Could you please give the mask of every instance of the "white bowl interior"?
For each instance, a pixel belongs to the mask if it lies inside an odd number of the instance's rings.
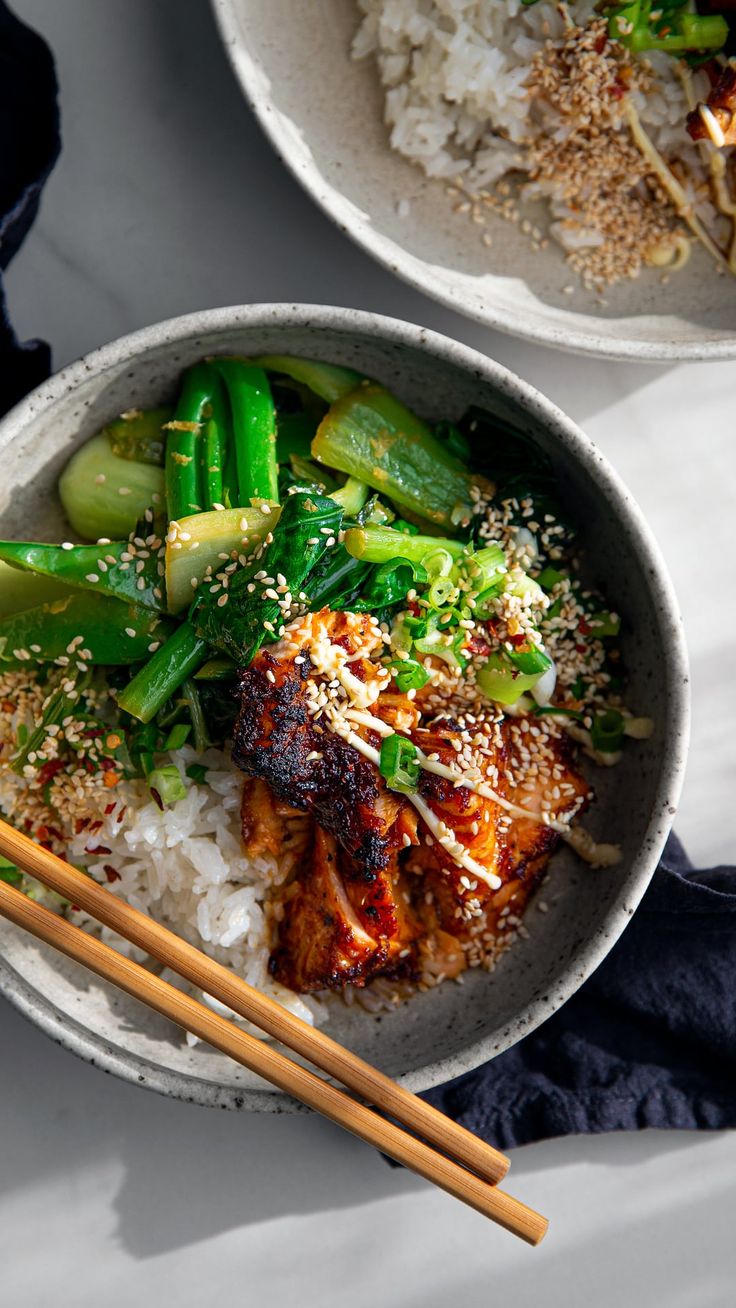
[[[428,417],[458,417],[471,402],[510,419],[554,456],[561,491],[582,528],[593,578],[604,585],[625,620],[624,652],[630,675],[630,703],[656,720],[654,737],[629,747],[623,767],[594,771],[598,801],[586,823],[597,837],[621,841],[624,861],[614,869],[593,871],[564,850],[554,858],[548,914],[528,908],[529,940],[518,941],[494,973],[468,972],[463,985],[449,983],[379,1017],[335,1002],[330,1030],[338,1039],[417,1090],[468,1069],[514,1042],[562,1003],[611,947],[644,891],[671,822],[685,747],[686,692],[682,637],[665,574],[632,503],[597,451],[560,413],[509,374],[462,347],[417,329],[351,311],[277,307],[201,314],[140,333],[72,366],[30,397],[0,427],[0,453],[5,471],[0,496],[0,530],[4,537],[59,538],[61,522],[55,487],[59,472],[75,447],[121,410],[172,397],[183,367],[209,353],[294,353],[351,364],[382,381]],[[0,988],[56,1038],[112,1071],[186,1098],[238,1107],[279,1108],[289,1103],[222,1056],[203,1047],[191,1050],[169,1024],[36,944],[9,924],[0,924]]]
[[[625,282],[605,292],[605,304],[579,287],[554,241],[546,251],[532,252],[527,239],[511,224],[496,216],[487,224],[494,244],[488,249],[468,216],[455,213],[442,181],[433,181],[389,148],[378,74],[372,59],[352,62],[349,49],[361,15],[352,0],[323,0],[318,4],[293,4],[292,0],[212,0],[231,60],[248,100],[284,161],[338,225],[385,265],[419,289],[452,308],[483,323],[541,343],[605,357],[656,360],[735,357],[736,353],[736,285],[731,277],[718,275],[711,258],[698,246],[686,268],[663,284],[661,271],[646,270],[638,280]],[[399,202],[409,201],[410,214],[400,217]]]

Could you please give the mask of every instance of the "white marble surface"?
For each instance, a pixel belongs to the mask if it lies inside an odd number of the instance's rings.
[[[410,1176],[390,1172],[377,1156],[317,1119],[245,1118],[166,1101],[105,1077],[59,1050],[0,1001],[0,1304],[21,1308],[173,1303],[188,1308],[236,1296],[239,1303],[366,1308],[376,1302],[433,1308],[452,1300],[475,1308],[497,1297],[525,1308],[543,1297],[548,1307],[722,1308],[733,1302],[736,1135],[654,1134],[560,1141],[515,1151],[514,1188],[553,1219],[549,1237],[533,1252]],[[62,87],[64,151],[47,191],[40,220],[6,280],[19,332],[51,340],[57,365],[144,323],[196,308],[246,301],[299,300],[361,306],[423,323],[483,349],[531,380],[583,424],[628,482],[655,529],[680,595],[692,657],[694,722],[691,763],[676,828],[699,863],[733,859],[736,764],[731,738],[736,704],[731,531],[735,507],[734,364],[647,369],[568,358],[488,332],[436,306],[377,268],[315,209],[271,153],[240,98],[202,0],[14,0],[19,13],[48,36],[57,56]]]

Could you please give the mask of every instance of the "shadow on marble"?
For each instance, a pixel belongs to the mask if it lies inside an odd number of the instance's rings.
[[[56,1046],[0,999],[0,1046],[4,1050],[0,1083],[0,1138],[3,1143],[0,1171],[0,1201],[14,1191],[37,1186],[46,1179],[106,1163],[121,1164],[125,1175],[113,1205],[119,1224],[114,1236],[134,1258],[144,1259],[203,1240],[226,1231],[290,1215],[344,1209],[423,1189],[423,1182],[406,1172],[389,1169],[380,1157],[317,1116],[250,1115],[207,1109],[158,1096],[105,1074]]]

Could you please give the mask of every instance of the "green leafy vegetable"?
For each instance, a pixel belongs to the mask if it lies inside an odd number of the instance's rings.
[[[173,415],[172,409],[166,406],[146,410],[135,409],[127,412],[103,428],[103,433],[107,436],[113,454],[122,459],[160,467],[164,465],[166,440],[163,428]]]
[[[269,371],[288,376],[299,382],[303,383],[319,397],[331,404],[355,389],[363,379],[362,375],[354,370],[317,361],[288,356],[272,355],[265,355],[254,358],[251,362]]]
[[[120,539],[129,536],[148,508],[163,507],[165,495],[164,470],[152,464],[119,457],[114,452],[104,431],[84,444],[70,460],[59,480],[59,493],[66,516],[74,532],[84,540]]]
[[[78,663],[113,666],[134,663],[146,658],[168,635],[172,625],[151,610],[102,595],[93,595],[86,591],[76,591],[63,598],[15,614],[0,621],[0,662],[21,658],[39,661],[60,661],[73,667]]]
[[[393,734],[382,739],[380,752],[379,771],[386,781],[388,788],[399,793],[415,793],[418,787],[421,770],[416,747],[411,741],[397,734]]]
[[[461,523],[469,521],[472,513],[471,476],[424,422],[404,406],[396,397],[375,383],[365,383],[333,404],[320,424],[312,446],[312,454],[318,461],[356,477],[398,504],[449,531],[455,531]]]
[[[159,611],[167,609],[162,580],[159,575],[157,553],[161,543],[151,524],[141,523],[138,529],[139,546],[129,540],[100,545],[58,546],[29,542],[0,541],[0,559],[20,570],[57,580],[66,586],[114,597],[139,606]],[[145,542],[158,541],[158,545]]]
[[[283,594],[276,599],[267,597],[266,592],[273,589],[279,574],[284,577],[294,602],[303,590],[310,573],[327,549],[335,547],[343,511],[331,498],[314,494],[296,493],[286,500],[270,544],[264,547],[261,556],[232,575],[225,604],[217,603],[221,596],[209,594],[198,601],[193,619],[198,635],[212,646],[230,655],[241,666],[247,666],[263,642],[277,639],[285,621]],[[275,579],[270,584],[256,573]]]

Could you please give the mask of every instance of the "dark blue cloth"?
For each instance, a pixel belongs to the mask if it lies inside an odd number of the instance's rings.
[[[484,1066],[428,1093],[425,1098],[481,1137],[503,1149],[559,1135],[653,1128],[709,1129],[736,1127],[736,868],[694,871],[676,837],[671,836],[649,889],[626,931],[594,974],[558,1012],[517,1045]]]
[[[60,151],[59,113],[57,101],[57,83],[53,59],[45,42],[19,20],[0,0],[0,269],[5,270],[27,233],[37,213],[42,189]],[[51,363],[49,346],[37,340],[19,343],[7,317],[5,297],[0,278],[0,415],[49,375]]]

